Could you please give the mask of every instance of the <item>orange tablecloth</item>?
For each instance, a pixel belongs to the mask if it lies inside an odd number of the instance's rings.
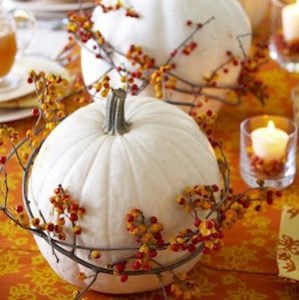
[[[277,241],[282,207],[286,205],[299,208],[299,174],[293,185],[286,189],[281,199],[261,213],[249,211],[243,220],[236,224],[233,229],[225,232],[224,245],[220,251],[205,255],[191,273],[193,278],[197,281],[204,299],[256,300],[271,299],[284,299],[292,300],[299,299],[299,283],[293,283],[278,278],[278,270],[276,260]],[[14,226],[0,213],[0,299],[19,300],[46,300],[50,299],[57,300],[72,299],[72,293],[75,288],[62,280],[53,272],[40,254],[31,235]],[[266,105],[262,107],[255,99],[247,98],[241,106],[234,108],[225,107],[221,110],[216,126],[216,132],[224,142],[226,153],[232,169],[232,184],[235,189],[240,191],[247,187],[240,177],[238,164],[239,154],[239,125],[242,120],[252,115],[269,114],[279,114],[292,118],[292,108],[290,96],[290,89],[299,83],[299,75],[290,74],[280,68],[273,61],[269,61],[260,74],[261,78],[270,86],[270,97]],[[87,297],[91,300],[144,299],[163,299],[159,291],[129,296],[110,296],[88,291]],[[16,182],[20,180],[21,174],[18,170],[10,172],[11,205],[15,205],[21,202],[21,193],[17,186]],[[31,126],[33,119],[29,119],[12,123],[22,134]]]

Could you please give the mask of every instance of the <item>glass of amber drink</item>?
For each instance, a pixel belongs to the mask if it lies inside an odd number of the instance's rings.
[[[16,34],[16,28],[14,20],[12,15],[7,13],[3,10],[0,10],[0,91],[11,89],[15,88],[18,84],[18,78],[12,76],[8,76],[9,73],[13,65],[16,55],[17,51]]]
[[[34,21],[33,21],[31,16],[27,18],[27,13],[19,11],[8,12],[0,7],[0,92],[7,92],[17,87],[20,81],[20,76],[11,72],[13,66],[18,53],[22,52],[27,47],[29,43],[21,43],[24,45],[18,45],[17,40],[17,31],[19,27],[27,29],[21,34],[29,34],[32,30],[33,25]],[[29,22],[31,24],[28,26]]]

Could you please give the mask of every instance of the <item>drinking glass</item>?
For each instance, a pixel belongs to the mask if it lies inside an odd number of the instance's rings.
[[[34,16],[30,13],[23,10],[19,10],[7,11],[0,6],[0,93],[9,91],[15,88],[19,85],[20,81],[20,76],[11,72],[12,68],[17,57],[19,57],[22,55],[29,44],[35,24]],[[20,30],[20,33],[19,38],[17,35]]]
[[[299,72],[299,0],[272,0],[271,15],[271,35],[269,47],[270,53],[271,58],[278,62],[280,66],[284,67],[286,69],[290,72]]]

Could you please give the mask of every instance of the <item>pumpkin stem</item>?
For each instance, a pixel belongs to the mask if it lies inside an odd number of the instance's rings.
[[[122,135],[129,131],[130,125],[125,119],[125,111],[124,107],[126,96],[126,90],[120,89],[112,89],[112,93],[108,99],[106,105],[106,115],[104,125],[104,133],[111,135]]]

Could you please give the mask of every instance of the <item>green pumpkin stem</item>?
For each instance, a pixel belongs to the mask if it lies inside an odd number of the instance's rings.
[[[122,135],[129,131],[130,125],[125,119],[125,108],[126,90],[120,89],[112,89],[112,93],[109,97],[107,101],[106,108],[106,113],[104,125],[104,133],[111,135]]]

